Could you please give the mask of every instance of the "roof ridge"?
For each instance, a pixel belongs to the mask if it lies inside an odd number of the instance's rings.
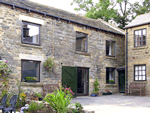
[[[104,24],[105,22],[106,26],[108,24],[113,27],[123,32],[124,32],[124,30],[110,23],[105,21],[100,18],[98,18],[97,21],[100,21],[98,20],[103,21]]]

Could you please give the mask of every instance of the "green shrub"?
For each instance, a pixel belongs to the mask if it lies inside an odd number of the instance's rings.
[[[39,103],[32,102],[30,105],[28,110],[27,111],[31,113],[33,113],[43,108],[44,106],[42,103],[38,104]]]
[[[42,95],[38,93],[35,93],[35,94],[38,98],[42,98]]]
[[[98,86],[99,84],[99,83],[96,77],[96,80],[94,82],[94,92],[92,93],[97,94],[99,90]]]
[[[58,113],[67,113],[69,109],[69,108],[72,106],[68,107],[70,105],[71,99],[72,99],[70,94],[66,95],[62,90],[60,86],[60,89],[55,90],[53,93],[54,94],[47,94],[45,98],[43,99],[48,102],[53,109],[54,110]]]
[[[82,112],[83,108],[81,104],[78,102],[76,102],[75,105],[76,109],[72,109],[72,113],[78,113]]]

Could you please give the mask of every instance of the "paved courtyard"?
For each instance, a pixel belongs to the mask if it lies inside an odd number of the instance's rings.
[[[84,109],[90,111],[95,111],[95,113],[150,113],[150,97],[146,96],[125,96],[122,94],[116,94],[112,95],[105,95],[97,97],[84,96],[76,97],[78,98],[73,98],[71,102],[74,103],[78,102],[81,103]]]

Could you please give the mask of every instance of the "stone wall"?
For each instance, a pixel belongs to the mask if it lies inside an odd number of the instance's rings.
[[[82,27],[72,23],[68,23],[64,21],[58,21],[54,19],[48,17],[44,17],[41,15],[33,13],[27,13],[25,10],[13,9],[0,4],[0,47],[1,55],[3,59],[8,60],[10,65],[13,66],[13,72],[11,75],[9,80],[10,90],[15,91],[17,87],[16,86],[16,79],[21,80],[21,59],[32,59],[30,60],[38,59],[41,61],[40,74],[40,83],[30,84],[26,85],[22,83],[22,88],[28,90],[32,90],[37,92],[37,87],[34,86],[39,86],[39,92],[42,92],[40,84],[51,83],[56,83],[61,84],[62,66],[89,67],[89,95],[93,90],[93,82],[97,77],[100,84],[99,88],[103,91],[106,89],[111,89],[115,92],[118,92],[118,72],[116,71],[115,81],[115,85],[106,85],[106,67],[112,67],[116,68],[124,65],[125,56],[124,47],[125,49],[124,41],[124,37],[122,36],[111,34],[107,32],[97,31],[94,29],[89,28],[87,29],[82,29]],[[24,44],[21,43],[22,25],[22,18],[19,16],[22,15],[34,18],[39,19],[42,24],[40,28],[40,35],[41,45],[39,46]],[[76,49],[76,31],[82,32],[88,34],[88,51],[85,55],[85,53],[75,51]],[[49,57],[54,57],[55,62],[59,65],[53,70],[56,72],[56,75],[52,73],[48,73],[43,66],[43,62]],[[106,39],[116,41],[116,49],[115,51],[116,57],[106,57],[106,46],[105,48]],[[7,53],[9,55],[3,55]],[[44,21],[44,23],[41,22]],[[28,21],[30,20],[25,20]],[[39,20],[35,21],[36,22]]]
[[[128,84],[129,86],[130,82],[142,83],[146,83],[146,95],[148,95],[149,97],[150,93],[150,87],[149,89],[150,83],[150,78],[149,74],[150,72],[149,70],[150,66],[150,62],[149,64],[150,60],[149,53],[150,47],[149,49],[150,41],[150,32],[149,25],[142,25],[144,26],[133,27],[135,28],[130,28],[126,31],[128,31]],[[145,31],[147,31],[146,40],[146,46],[140,47],[134,47],[134,30],[144,29],[144,28],[148,29]],[[146,76],[147,80],[145,81],[134,81],[134,65],[139,65],[141,64],[146,64]]]

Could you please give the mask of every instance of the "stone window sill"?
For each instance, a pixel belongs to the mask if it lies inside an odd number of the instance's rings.
[[[20,46],[29,47],[33,48],[42,49],[42,47],[40,46],[32,45],[20,43]]]
[[[44,84],[39,82],[33,83],[21,82],[21,84],[20,82],[21,86],[28,86],[31,87],[29,86],[38,87],[42,87],[43,85]]]
[[[136,47],[132,48],[132,50],[136,50],[143,49],[147,49],[149,47],[147,46],[143,46],[141,47]]]
[[[147,83],[147,81],[133,81],[133,83]]]
[[[106,56],[106,59],[112,59],[116,60],[117,58],[116,57]]]
[[[75,51],[74,53],[76,54],[88,56],[91,56],[91,53],[82,52],[80,51]]]
[[[117,87],[119,85],[115,84],[106,84],[106,87]]]

